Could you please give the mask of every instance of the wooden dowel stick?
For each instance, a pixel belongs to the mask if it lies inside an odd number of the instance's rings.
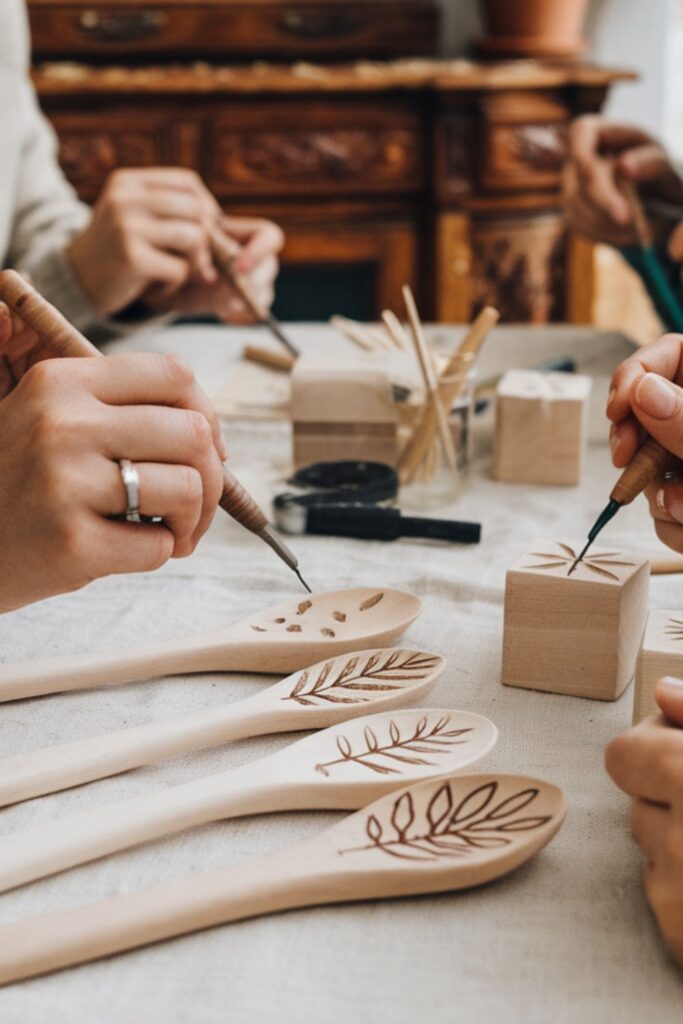
[[[401,350],[407,350],[410,346],[410,341],[401,323],[394,313],[390,310],[384,310],[382,313],[382,318],[387,332],[395,346]]]
[[[451,356],[439,375],[439,393],[446,408],[450,409],[461,393],[466,384],[467,374],[474,359],[480,350],[488,334],[499,318],[499,312],[492,307],[485,307],[478,316],[456,350]],[[434,413],[430,407],[425,408],[400,458],[398,467],[402,482],[408,482],[413,478],[417,468],[425,457],[429,447],[430,440],[437,425]]]
[[[246,344],[243,350],[243,356],[245,360],[259,364],[278,371],[290,372],[297,361],[287,351],[276,351],[272,349],[252,344]]]
[[[679,555],[674,552],[654,555],[650,558],[650,571],[651,575],[683,573],[683,555]]]
[[[402,291],[411,329],[413,342],[420,366],[427,394],[427,401],[434,412],[443,451],[450,468],[456,473],[456,457],[452,437],[449,429],[447,415],[442,406],[432,368],[431,357],[425,342],[421,324],[412,292],[408,285],[404,285]]]
[[[383,333],[373,327],[359,323],[343,316],[337,315],[330,318],[330,324],[348,339],[367,351],[386,351],[393,347]]]

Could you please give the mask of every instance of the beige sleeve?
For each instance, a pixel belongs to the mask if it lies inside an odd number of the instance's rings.
[[[78,199],[59,166],[55,133],[40,110],[31,82],[27,79],[22,82],[20,93],[23,141],[7,263],[29,278],[33,285],[76,326],[96,342],[129,334],[142,326],[161,323],[165,318],[150,317],[134,322],[124,322],[100,317],[92,307],[73,272],[66,250],[72,238],[86,227],[90,218],[90,209]]]

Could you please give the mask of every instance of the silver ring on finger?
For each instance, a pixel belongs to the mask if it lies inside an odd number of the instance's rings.
[[[120,459],[119,464],[122,479],[126,492],[126,509],[124,515],[125,521],[133,523],[142,523],[139,504],[140,500],[140,478],[137,470],[130,460],[126,459]]]

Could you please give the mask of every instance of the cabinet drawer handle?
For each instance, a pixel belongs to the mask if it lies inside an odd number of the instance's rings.
[[[313,12],[293,9],[285,12],[280,22],[280,27],[286,32],[297,37],[315,40],[339,38],[350,35],[355,32],[361,27],[362,21],[360,17],[349,12]]]
[[[142,10],[126,12],[116,11],[102,11],[89,9],[82,12],[77,19],[77,28],[83,35],[92,40],[109,43],[127,43],[149,38],[158,34],[167,25],[167,17],[164,12],[153,10]]]

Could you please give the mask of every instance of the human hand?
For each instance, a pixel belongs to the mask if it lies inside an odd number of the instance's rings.
[[[222,216],[219,222],[220,229],[233,246],[235,271],[242,277],[257,305],[269,310],[274,298],[274,286],[279,267],[278,255],[284,243],[284,234],[278,225],[266,219]],[[145,303],[160,312],[172,311],[180,313],[211,313],[227,323],[248,323],[253,321],[253,315],[224,277],[220,274],[216,282],[206,283],[193,277],[179,288],[153,286],[144,296]]]
[[[189,281],[206,286],[214,285],[218,279],[211,255],[208,228],[222,214],[216,200],[193,171],[180,168],[121,169],[110,175],[94,208],[89,226],[71,242],[67,252],[78,280],[96,311],[101,315],[115,314],[137,300],[153,285],[176,293]]]
[[[75,273],[91,303],[100,315],[114,315],[141,298],[155,312],[212,313],[228,323],[252,319],[239,298],[214,267],[209,233],[216,224],[235,242],[236,266],[244,276],[258,301],[267,308],[272,303],[274,282],[278,269],[277,255],[285,241],[280,227],[265,219],[224,216],[216,200],[195,173],[178,167],[118,170],[110,176],[93,211],[89,227],[72,241],[67,251]]]
[[[174,357],[145,353],[87,359],[79,358],[46,359],[31,365],[0,403],[0,612],[59,593],[74,590],[103,575],[153,570],[170,558],[189,555],[211,522],[224,485],[221,459],[226,456],[216,416],[189,369]],[[112,520],[126,509],[126,495],[118,463],[123,457],[133,461],[140,477],[140,511],[145,516],[163,516],[164,525],[142,525]]]
[[[606,413],[611,422],[610,441],[613,464],[621,469],[631,461],[647,433],[672,453],[671,469],[645,490],[658,537],[668,546],[683,553],[683,468],[676,462],[683,458],[683,335],[670,334],[641,349],[619,366],[613,375]]]
[[[569,157],[563,173],[563,187],[567,220],[572,229],[596,241],[618,246],[634,244],[637,240],[630,207],[618,183],[619,176],[628,179],[638,186],[640,192],[680,206],[683,202],[683,183],[662,146],[649,134],[633,126],[611,123],[598,115],[586,115],[575,120],[569,128]],[[669,240],[669,250],[673,259],[683,259],[683,229],[674,233]]]
[[[633,799],[631,822],[633,834],[646,859],[644,881],[647,898],[653,910],[666,945],[675,958],[683,965],[683,728],[683,681],[666,677],[657,683],[656,698],[662,713],[644,720],[635,727],[611,742],[606,751],[606,767],[614,782]]]

